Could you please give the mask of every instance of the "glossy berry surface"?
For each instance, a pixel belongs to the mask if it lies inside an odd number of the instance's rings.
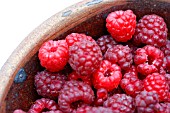
[[[60,40],[56,41],[50,40],[46,42],[40,47],[38,55],[41,65],[47,69],[48,70],[52,72],[56,72],[62,70],[67,63],[69,58],[68,46],[65,40]]]
[[[156,112],[157,113],[170,113],[170,103],[166,102],[164,103],[157,103],[154,107],[154,108]]]
[[[118,10],[120,11],[116,11],[109,14],[106,19],[106,26],[108,31],[114,39],[118,42],[125,42],[131,39],[133,34],[134,34],[136,25],[136,15],[130,10],[125,10],[127,11]]]
[[[165,56],[170,55],[170,40],[167,40],[166,43],[166,45],[161,47],[161,49],[164,53]]]
[[[77,42],[72,45],[69,49],[69,63],[73,70],[77,71],[75,72],[81,75],[90,75],[98,69],[102,60],[102,53],[99,46],[98,46],[96,42],[91,41],[87,40],[84,40]]]
[[[96,89],[104,88],[108,91],[110,91],[114,89],[115,88],[117,88],[122,77],[121,71],[120,67],[116,64],[112,64],[112,63],[106,60],[103,60],[99,68],[93,75],[93,84]]]

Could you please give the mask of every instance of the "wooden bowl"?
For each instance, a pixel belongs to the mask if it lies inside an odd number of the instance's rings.
[[[43,23],[30,33],[14,51],[2,68],[0,72],[0,78],[1,76],[0,83],[0,112],[3,113],[7,112],[8,113],[12,113],[16,109],[21,108],[27,112],[31,105],[38,97],[34,87],[34,75],[39,71],[43,69],[40,65],[40,63],[37,56],[38,50],[43,43],[48,40],[53,39],[57,40],[59,39],[63,39],[69,34],[73,32],[84,33],[91,36],[96,39],[102,35],[108,34],[105,25],[105,20],[108,14],[109,13],[116,10],[124,10],[129,9],[133,10],[136,15],[137,15],[137,19],[141,18],[143,15],[155,13],[163,17],[168,26],[168,30],[170,27],[170,0],[85,0],[83,1],[71,6],[60,12],[54,15]],[[27,77],[25,81],[18,83],[14,80],[15,76],[22,78]]]

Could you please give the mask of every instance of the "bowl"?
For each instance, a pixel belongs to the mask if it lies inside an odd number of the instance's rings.
[[[34,75],[39,71],[43,70],[40,64],[38,57],[38,51],[41,45],[46,41],[52,39],[56,40],[63,39],[69,34],[73,32],[80,33],[84,33],[91,36],[96,39],[102,35],[108,34],[105,25],[106,24],[105,20],[108,14],[113,11],[118,10],[124,10],[131,9],[137,16],[137,20],[146,14],[155,14],[159,15],[164,18],[164,19],[167,24],[169,30],[170,28],[170,0],[85,0],[69,7],[58,13],[54,15],[44,22],[30,33],[18,46],[11,55],[3,66],[0,71],[0,78],[1,76],[0,83],[1,87],[0,88],[0,113],[12,113],[14,110],[20,108],[27,112],[31,105],[38,97],[34,87]],[[17,81],[17,77],[22,79],[21,81]]]

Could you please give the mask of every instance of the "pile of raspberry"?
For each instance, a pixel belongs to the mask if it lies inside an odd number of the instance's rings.
[[[50,40],[46,42],[40,47],[38,55],[41,66],[46,69],[38,73],[35,76],[35,88],[37,92],[42,98],[36,100],[27,112],[28,113],[170,113],[170,41],[167,36],[168,30],[163,18],[155,14],[145,15],[138,21],[136,19],[136,15],[130,10],[123,11],[119,10],[110,13],[106,19],[106,27],[108,34],[102,36],[95,40],[93,38],[82,33],[71,33],[63,40]],[[20,109],[16,109],[13,113],[26,113]],[[68,66],[71,71],[68,71]]]

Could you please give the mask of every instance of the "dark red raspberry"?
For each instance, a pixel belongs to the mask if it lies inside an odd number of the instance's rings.
[[[91,86],[92,86],[92,79],[91,75],[83,76],[78,74],[74,71],[68,75],[68,80],[75,80],[82,81],[87,84]]]
[[[135,108],[134,105],[134,101],[132,97],[128,96],[125,94],[114,94],[114,95],[110,97],[104,102],[103,106],[106,107],[110,107],[113,111],[113,113],[134,113]]]
[[[108,49],[105,54],[104,57],[104,58],[114,64],[114,63],[118,63],[121,68],[121,69],[126,70],[128,70],[131,66],[133,62],[132,55],[130,48],[128,46],[118,45],[113,46],[115,47],[109,48]]]
[[[170,40],[167,40],[166,43],[166,45],[162,47],[161,48],[161,49],[164,53],[165,57],[166,55],[170,55]]]
[[[50,111],[54,111],[58,109],[58,106],[54,100],[51,100],[46,98],[42,98],[35,101],[35,102],[31,107],[28,112],[29,113],[41,113],[44,109],[48,109]]]
[[[137,71],[142,74],[146,76],[149,74],[156,72],[158,72],[158,71],[162,65],[163,63],[164,54],[163,53],[161,50],[153,46],[148,45],[146,46],[142,47],[144,48],[139,48],[136,50],[136,54],[134,58],[134,61],[137,66]]]
[[[167,83],[169,86],[170,89],[170,74],[165,74],[165,78],[167,82]]]
[[[123,78],[120,83],[121,88],[126,92],[126,94],[130,95],[130,96],[134,97],[143,90],[143,82],[140,80],[138,78],[135,72],[128,72],[124,74]]]
[[[64,85],[62,90],[61,90],[58,98],[58,102],[60,109],[61,110],[65,113],[69,113],[76,109],[83,104],[91,104],[94,100],[94,93],[92,89],[89,85],[84,83],[85,82],[77,81],[67,81]]]
[[[59,91],[61,90],[63,85],[64,85],[65,81],[67,78],[66,76],[61,73],[58,72],[54,73],[46,71],[40,71],[42,72],[38,72],[35,76],[35,81],[34,83],[37,91],[39,95],[44,96],[42,97],[47,97],[53,99],[57,99],[58,95],[59,95]]]
[[[158,47],[164,46],[166,44],[167,38],[167,32],[168,30],[163,18],[157,15],[153,14],[151,15],[146,15],[140,19],[136,26],[134,37],[133,39],[134,43],[134,44],[138,44],[143,43],[143,44],[152,45]]]
[[[87,40],[84,40],[77,42],[72,45],[69,49],[69,63],[70,65],[73,69],[74,70],[79,74],[82,75],[89,75],[93,74],[96,70],[97,69],[98,69],[102,60],[102,53],[99,46],[98,46],[96,42],[91,41]]]
[[[170,113],[170,103],[164,102],[166,103],[157,103],[154,107],[154,108],[156,112],[157,113]]]
[[[104,55],[108,48],[112,47],[118,43],[111,37],[113,36],[108,35],[105,35],[101,36],[101,37],[96,40],[98,41],[96,41],[100,48],[103,54]]]
[[[20,109],[16,109],[13,113],[26,113],[26,112]]]
[[[137,95],[135,99],[135,105],[138,112],[139,113],[154,113],[154,106],[159,102],[158,95],[156,93],[152,92],[142,91],[143,92],[139,92],[141,93]]]
[[[166,81],[165,76],[158,73],[154,73],[149,75],[144,79],[144,89],[149,92],[152,91],[150,92],[154,92],[158,94],[159,100],[160,101],[167,101],[168,97],[169,87]]]
[[[68,46],[65,40],[60,40],[56,41],[50,40],[46,42],[41,46],[41,48],[39,50],[38,56],[40,60],[41,65],[47,69],[48,70],[52,72],[56,72],[62,70],[67,63],[68,62],[69,54],[68,50]]]
[[[163,67],[165,68],[166,72],[170,73],[170,55],[168,55],[164,57],[163,62]]]
[[[106,25],[108,31],[115,40],[119,42],[125,42],[131,39],[133,34],[134,34],[136,25],[136,15],[130,10],[125,10],[127,11],[118,10],[120,11],[116,11],[111,13],[107,16],[106,21],[107,22]]]
[[[115,113],[111,110],[113,109],[102,107],[97,107],[87,106],[83,106],[79,108],[75,111],[72,113]]]
[[[114,89],[115,88],[117,88],[122,77],[121,71],[120,67],[116,64],[112,64],[112,63],[106,60],[103,60],[99,68],[93,75],[93,84],[96,89],[104,88],[108,91],[110,91]]]
[[[69,47],[73,45],[74,43],[85,39],[85,40],[94,41],[93,38],[84,34],[76,33],[72,33],[68,35],[67,34],[66,41]]]
[[[108,91],[106,89],[102,88],[98,89],[97,90],[97,95],[96,99],[94,103],[96,106],[102,106],[104,101],[107,99],[108,95]]]

